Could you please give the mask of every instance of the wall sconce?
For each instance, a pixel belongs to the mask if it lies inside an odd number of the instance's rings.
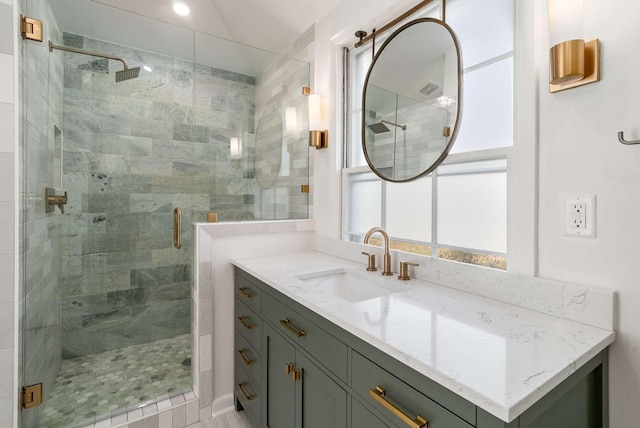
[[[553,46],[550,50],[550,66],[549,91],[552,93],[600,81],[600,64],[599,39],[586,42],[582,39],[582,0],[549,0],[549,17],[551,33],[551,41]]]
[[[231,137],[230,140],[230,155],[231,159],[240,159],[242,156],[242,143],[240,139],[236,137]]]
[[[322,130],[321,97],[316,94],[308,94],[309,120],[309,145],[318,149],[328,148],[328,130]]]
[[[297,109],[294,107],[287,107],[285,110],[285,124],[286,134],[289,136],[296,134],[298,132],[297,115]]]

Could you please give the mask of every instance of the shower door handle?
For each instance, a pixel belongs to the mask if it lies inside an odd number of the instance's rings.
[[[182,245],[181,241],[182,227],[182,213],[180,208],[174,208],[174,228],[173,239],[175,248],[180,249]]]

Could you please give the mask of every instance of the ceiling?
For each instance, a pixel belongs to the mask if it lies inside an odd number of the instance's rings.
[[[172,10],[173,0],[90,0],[183,27],[279,53],[299,37],[313,24],[329,12],[341,0],[231,0],[184,0],[191,8],[191,15],[185,18],[177,16]]]

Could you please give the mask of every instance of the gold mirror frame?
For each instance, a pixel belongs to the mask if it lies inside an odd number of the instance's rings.
[[[422,177],[430,173],[438,167],[446,157],[450,151],[457,137],[462,117],[463,89],[463,76],[462,55],[460,45],[456,35],[450,26],[443,21],[432,18],[420,18],[405,24],[393,32],[376,53],[367,73],[364,84],[362,102],[361,142],[364,155],[368,165],[377,176],[386,181],[399,183],[412,181]],[[368,154],[366,142],[366,130],[367,126],[366,115],[367,90],[372,71],[381,55],[394,39],[405,30],[415,25],[426,23],[433,24],[441,26],[447,30],[452,40],[455,47],[457,58],[457,103],[456,116],[453,128],[449,129],[445,129],[444,137],[450,138],[442,152],[432,164],[427,166],[424,170],[409,178],[397,180],[385,175],[378,169],[374,165]]]

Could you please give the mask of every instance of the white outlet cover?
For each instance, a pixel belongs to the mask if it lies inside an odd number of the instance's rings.
[[[596,196],[592,194],[573,194],[567,196],[565,206],[565,235],[569,236],[588,237],[592,238],[596,236]],[[585,209],[580,213],[576,213],[575,206],[581,206]],[[576,219],[583,220],[577,222]]]

